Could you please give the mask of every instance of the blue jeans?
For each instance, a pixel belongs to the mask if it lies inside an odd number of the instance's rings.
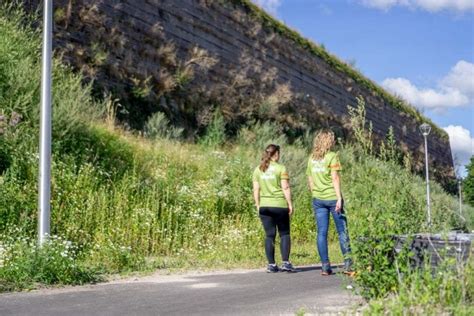
[[[331,212],[339,237],[340,248],[345,259],[348,259],[348,255],[350,254],[350,245],[347,227],[347,219],[342,207],[340,214],[335,211],[336,204],[337,200],[325,200],[313,199],[312,203],[317,227],[317,246],[320,257],[323,264],[329,263],[328,248],[328,243],[327,239],[329,224],[329,215]]]

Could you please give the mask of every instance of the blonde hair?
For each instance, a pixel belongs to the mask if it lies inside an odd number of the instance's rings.
[[[313,148],[312,155],[313,159],[315,159],[319,160],[323,159],[326,154],[332,149],[335,144],[335,136],[333,132],[329,130],[325,130],[318,132],[314,138],[313,143]]]

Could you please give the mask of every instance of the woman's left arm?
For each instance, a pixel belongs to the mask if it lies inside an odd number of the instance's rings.
[[[259,182],[257,181],[253,181],[253,194],[257,211],[258,213],[259,209],[260,205],[259,206],[260,200],[260,189]]]

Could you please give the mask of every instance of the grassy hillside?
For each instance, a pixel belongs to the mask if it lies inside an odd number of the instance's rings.
[[[268,142],[276,142],[283,146],[283,160],[291,174],[296,213],[292,220],[293,251],[292,260],[296,265],[320,262],[315,249],[315,228],[304,172],[312,135],[299,139],[290,145],[277,126],[270,123],[255,123],[241,130],[237,139],[225,142],[218,114],[205,137],[197,145],[173,141],[172,128],[162,120],[155,120],[156,138],[147,139],[116,126],[113,117],[114,100],[95,101],[90,96],[90,87],[81,85],[81,78],[56,61],[54,69],[54,94],[52,190],[52,241],[43,248],[36,247],[38,148],[38,118],[40,62],[40,34],[22,24],[23,14],[16,9],[1,7],[0,15],[0,292],[34,287],[38,284],[77,284],[101,280],[104,274],[163,268],[198,268],[263,267],[265,263],[263,251],[263,232],[251,199],[251,172],[257,163],[262,149]],[[361,292],[368,297],[382,297],[387,293],[402,288],[392,264],[384,259],[383,251],[391,246],[388,237],[392,234],[425,231],[424,181],[391,160],[388,154],[369,155],[366,144],[340,145],[343,168],[342,179]],[[443,231],[470,224],[462,222],[456,214],[456,200],[435,184],[432,189],[433,229]],[[341,260],[333,227],[330,229],[330,250],[333,263]],[[376,245],[361,242],[361,237],[375,237],[383,241]],[[445,304],[457,304],[467,297],[460,294]],[[377,253],[369,259],[367,247],[373,246]],[[466,213],[472,214],[472,209],[466,208]],[[369,266],[377,270],[368,273]]]

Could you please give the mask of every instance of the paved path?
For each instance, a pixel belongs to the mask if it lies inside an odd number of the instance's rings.
[[[128,315],[293,315],[301,309],[310,314],[334,314],[355,305],[360,299],[345,288],[351,281],[340,274],[328,277],[320,276],[320,267],[303,267],[299,273],[284,273],[268,274],[260,270],[233,271],[209,273],[192,273],[180,275],[156,275],[139,278],[122,280],[95,285],[18,293],[0,294],[0,316],[10,315]]]

